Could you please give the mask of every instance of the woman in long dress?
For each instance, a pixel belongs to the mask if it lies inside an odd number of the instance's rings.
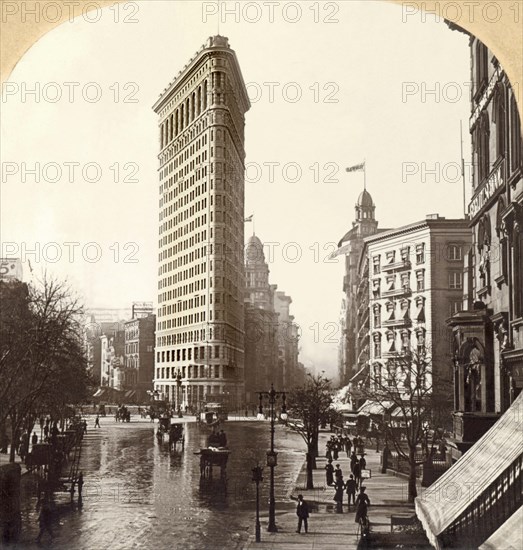
[[[355,522],[359,523],[361,519],[367,517],[367,509],[370,505],[370,501],[368,496],[365,492],[366,487],[362,486],[360,488],[360,492],[357,497],[355,502],[356,506]]]
[[[328,486],[332,486],[334,482],[334,468],[332,464],[332,459],[329,459],[327,464],[325,465],[326,475],[326,482]]]

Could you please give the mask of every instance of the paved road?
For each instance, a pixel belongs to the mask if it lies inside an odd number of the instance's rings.
[[[85,480],[83,506],[71,502],[67,493],[56,494],[55,540],[52,544],[44,537],[44,546],[63,549],[97,549],[108,548],[112,550],[137,548],[152,549],[168,548],[193,549],[231,549],[241,547],[253,530],[255,501],[255,487],[251,480],[251,469],[258,462],[263,466],[269,438],[269,422],[229,422],[225,424],[231,454],[229,459],[226,489],[218,483],[207,486],[200,485],[199,459],[193,454],[206,444],[208,429],[198,427],[194,422],[186,425],[186,446],[183,452],[170,453],[166,445],[158,445],[153,433],[158,424],[145,421],[118,424],[110,417],[101,419],[101,429],[95,429],[90,421],[82,452],[81,465]],[[280,509],[294,508],[288,497],[304,460],[300,437],[279,426],[276,431],[276,445],[279,452],[276,482],[276,493]],[[38,529],[38,513],[30,482],[26,484],[26,491],[23,501],[23,530],[22,548],[33,548]],[[267,507],[267,476],[262,487],[262,507]]]

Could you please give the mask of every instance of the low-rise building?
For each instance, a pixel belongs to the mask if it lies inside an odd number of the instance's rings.
[[[156,317],[152,314],[142,317],[138,317],[129,321],[124,324],[125,339],[125,352],[122,387],[127,392],[135,392],[127,395],[140,400],[146,399],[147,392],[153,390],[154,365],[154,350],[155,328]]]

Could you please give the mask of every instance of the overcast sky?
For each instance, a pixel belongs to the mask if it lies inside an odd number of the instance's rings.
[[[458,169],[460,161],[460,119],[464,124],[465,159],[469,159],[469,54],[467,37],[428,17],[410,16],[405,23],[401,7],[377,1],[300,4],[280,2],[272,12],[261,2],[236,15],[216,11],[218,3],[147,1],[93,14],[94,23],[81,16],[46,35],[29,50],[13,71],[2,98],[2,183],[1,226],[2,254],[30,260],[35,275],[45,269],[75,286],[88,307],[126,307],[133,301],[157,301],[158,178],[157,173],[158,131],[152,104],[209,36],[218,33],[227,36],[238,58],[253,106],[246,116],[246,215],[254,214],[256,235],[272,244],[270,281],[293,297],[292,312],[302,330],[301,361],[334,376],[337,366],[338,322],[342,292],[343,262],[324,261],[354,220],[354,205],[363,185],[362,173],[346,174],[345,167],[367,160],[367,187],[375,202],[380,227],[398,227],[437,213],[448,218],[462,217],[462,189]],[[29,265],[24,261],[24,279],[30,279]],[[246,238],[252,233],[253,224],[246,224]]]

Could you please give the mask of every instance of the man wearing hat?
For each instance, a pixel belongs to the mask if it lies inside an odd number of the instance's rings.
[[[309,513],[308,506],[307,502],[303,500],[303,495],[299,493],[298,498],[298,502],[296,510],[296,513],[298,517],[298,522],[297,533],[301,532],[302,521],[304,526],[305,532],[306,534],[308,531],[308,521]]]

